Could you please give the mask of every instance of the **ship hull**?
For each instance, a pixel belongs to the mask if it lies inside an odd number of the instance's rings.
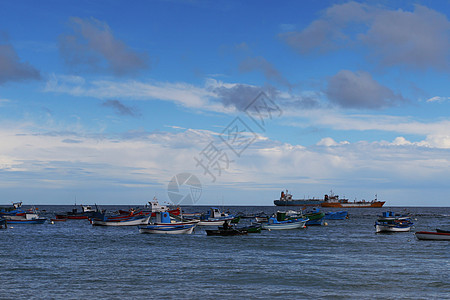
[[[321,200],[310,200],[304,199],[306,200],[299,199],[301,200],[275,200],[274,203],[277,206],[319,206],[325,201]]]
[[[379,201],[375,202],[358,202],[350,203],[352,202],[346,203],[338,203],[340,202],[333,203],[335,202],[329,203],[324,202],[320,205],[323,207],[345,208],[378,208],[382,207],[385,203],[385,201]]]

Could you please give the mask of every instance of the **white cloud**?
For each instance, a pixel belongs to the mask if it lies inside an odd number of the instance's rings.
[[[450,97],[444,97],[437,96],[430,98],[425,101],[428,102],[436,102],[441,103],[445,101],[450,100]]]
[[[355,143],[337,142],[329,137],[310,147],[279,142],[262,137],[256,141],[238,158],[217,138],[218,132],[194,129],[180,130],[174,133],[164,132],[153,133],[145,132],[131,132],[118,136],[85,135],[66,131],[46,132],[41,128],[41,134],[35,134],[36,126],[30,124],[26,127],[1,127],[0,132],[0,175],[3,187],[19,187],[25,184],[37,188],[44,183],[52,182],[51,188],[59,189],[71,188],[84,189],[94,185],[98,191],[113,186],[117,188],[143,187],[165,189],[170,178],[179,172],[190,172],[199,177],[206,189],[229,189],[237,193],[257,187],[276,190],[295,187],[303,193],[314,195],[333,188],[361,197],[354,189],[387,190],[409,185],[425,186],[431,182],[435,185],[448,185],[445,179],[450,177],[450,158],[446,149],[433,148],[429,145],[450,148],[450,136],[430,136],[422,144],[409,142],[403,137],[398,137],[391,143],[376,142],[368,143],[363,141]],[[227,153],[232,161],[228,169],[224,169],[214,184],[193,159],[212,141]]]

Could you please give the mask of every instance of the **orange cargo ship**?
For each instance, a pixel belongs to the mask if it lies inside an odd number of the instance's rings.
[[[323,207],[349,208],[364,208],[368,207],[373,208],[378,208],[382,207],[385,203],[385,201],[378,201],[376,196],[375,200],[369,201],[361,200],[363,201],[357,201],[349,202],[348,199],[339,199],[339,196],[331,194],[330,196],[326,195],[325,194],[324,201],[321,205]]]

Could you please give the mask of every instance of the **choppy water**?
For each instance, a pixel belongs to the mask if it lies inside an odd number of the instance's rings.
[[[417,219],[413,232],[389,234],[375,234],[373,225],[376,218],[385,209],[349,209],[351,219],[339,221],[328,220],[328,226],[310,227],[306,229],[279,231],[264,231],[260,234],[230,237],[208,237],[201,228],[192,235],[159,235],[139,234],[137,227],[93,227],[85,220],[71,220],[54,224],[32,225],[14,225],[5,230],[0,230],[0,299],[95,299],[99,298],[112,299],[170,299],[257,298],[307,299],[311,298],[356,299],[380,298],[393,299],[450,299],[450,243],[443,241],[421,241],[414,239],[414,231],[450,228],[450,208],[407,208]],[[274,212],[276,207],[228,207],[231,212]],[[40,206],[47,211],[44,215],[51,218],[54,213],[71,210],[72,206]],[[206,211],[206,207],[189,207],[185,211]],[[392,208],[393,211],[402,212],[404,208]]]

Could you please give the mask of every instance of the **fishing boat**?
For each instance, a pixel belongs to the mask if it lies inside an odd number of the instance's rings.
[[[248,232],[246,233],[261,233],[262,225],[258,223],[254,224],[251,224],[251,225],[239,228],[238,229],[240,230],[244,230]]]
[[[140,226],[139,228],[139,232],[141,233],[162,234],[192,234],[193,231],[196,226],[196,224],[187,224],[181,225],[183,224],[165,225],[155,225],[149,224],[151,225]]]
[[[382,207],[385,203],[385,201],[378,201],[377,199],[377,195],[375,195],[375,199],[371,201],[364,201],[366,200],[358,201],[354,200],[356,201],[351,202],[347,199],[339,199],[339,195],[334,195],[331,191],[330,195],[326,195],[324,196],[324,200],[321,204],[322,207],[348,208],[378,208]]]
[[[279,214],[285,214],[286,219],[294,219],[305,218],[310,219],[306,222],[306,226],[319,226],[323,224],[323,222],[325,214],[322,212],[317,208],[316,208],[311,211],[306,213],[305,214],[301,211],[288,210],[287,212],[277,212],[277,219],[280,220],[285,220],[280,218]]]
[[[322,212],[317,208],[312,211],[308,213],[305,213],[304,216],[309,219],[306,223],[306,226],[318,226],[323,225],[323,221],[325,216],[325,213]]]
[[[326,212],[325,215],[324,219],[327,220],[341,220],[348,219],[348,211],[339,211],[335,212]]]
[[[415,235],[419,240],[445,240],[450,241],[450,232],[436,232],[418,231],[420,232],[416,232]]]
[[[199,220],[186,221],[179,217],[172,215],[168,212],[155,212],[155,217],[152,217],[147,225],[139,226],[139,233],[166,234],[191,234],[196,226],[198,224]]]
[[[203,215],[200,219],[199,226],[221,226],[226,222],[231,222],[235,217],[236,216],[232,215],[222,212],[216,207],[211,207],[207,214]]]
[[[30,208],[32,209],[24,210],[22,208],[22,202],[17,202],[13,204],[13,208],[7,209],[2,209],[0,212],[0,217],[7,220],[5,221],[9,224],[41,224],[45,223],[47,219],[39,216],[35,207]]]
[[[410,230],[414,223],[412,221],[410,216],[406,215],[400,215],[390,211],[388,212],[383,212],[381,217],[380,215],[375,223],[376,233],[383,232],[406,232]]]
[[[274,200],[274,204],[277,206],[320,206],[324,201],[323,199],[309,198],[310,199],[303,198],[305,199],[293,199],[292,194],[290,194],[287,189],[286,192],[282,191],[281,194],[280,198],[278,200]]]
[[[305,225],[309,219],[300,215],[293,216],[291,210],[289,213],[280,211],[278,211],[275,215],[269,218],[267,223],[262,223],[262,229],[275,230],[293,229],[306,227]]]
[[[180,207],[178,207],[172,208],[166,205],[161,205],[156,197],[154,197],[153,200],[148,202],[148,205],[145,206],[145,208],[150,208],[150,210],[152,213],[152,217],[154,217],[156,216],[156,212],[168,212],[172,215],[173,215],[177,216],[181,214],[181,210]]]
[[[67,212],[64,214],[57,214],[55,215],[55,219],[64,219],[79,220],[83,220],[91,218],[96,216],[96,214],[101,213],[101,210],[95,204],[95,209],[93,206],[89,205],[80,205],[81,207],[81,211],[78,211],[78,208],[73,208],[72,211]]]
[[[106,217],[102,219],[100,218],[91,218],[90,221],[93,226],[134,226],[138,225],[147,224],[149,220],[150,216],[148,215],[137,215],[139,216],[134,216],[126,218],[122,218],[118,219],[113,217],[114,218],[110,218]]]
[[[208,236],[230,236],[241,235],[245,235],[248,233],[247,231],[242,229],[238,229],[230,225],[228,221],[227,221],[225,222],[224,222],[223,226],[217,227],[219,228],[215,230],[211,230],[209,229],[205,230]]]
[[[270,217],[268,223],[262,223],[262,229],[271,230],[281,230],[294,229],[303,228],[307,227],[305,226],[306,222],[310,219],[304,218],[306,219],[295,219],[291,220],[279,221],[276,218],[272,217]]]

